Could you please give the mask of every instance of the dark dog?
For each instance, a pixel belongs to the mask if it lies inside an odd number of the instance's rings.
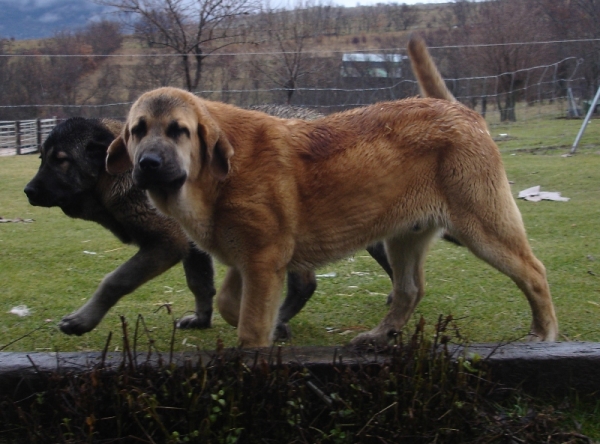
[[[112,176],[105,172],[106,150],[123,126],[119,121],[72,118],[55,127],[41,147],[41,165],[38,172],[24,189],[32,205],[48,207],[59,206],[67,216],[96,222],[108,229],[123,242],[137,245],[141,248],[132,258],[106,276],[90,300],[76,311],[64,317],[59,325],[63,333],[81,335],[96,327],[111,307],[122,297],[182,261],[188,285],[195,298],[195,313],[179,320],[178,328],[208,328],[211,324],[213,297],[215,293],[213,282],[213,265],[209,255],[195,248],[175,221],[160,214],[149,202],[144,191],[134,185],[130,173]],[[313,272],[290,274],[288,278],[288,296],[281,307],[276,336],[282,339],[289,335],[287,323],[304,305],[316,289],[316,280]]]

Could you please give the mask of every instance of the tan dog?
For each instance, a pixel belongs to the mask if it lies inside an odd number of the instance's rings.
[[[241,346],[266,346],[270,345],[286,270],[311,270],[383,239],[394,276],[393,299],[387,315],[376,328],[355,338],[353,344],[386,344],[390,336],[404,327],[424,293],[424,261],[429,245],[444,229],[482,259],[511,278],[526,295],[533,313],[531,331],[537,340],[555,341],[558,327],[543,265],[533,255],[498,152],[481,116],[458,103],[435,99],[410,99],[374,105],[332,115],[311,122],[275,118],[265,114],[199,98],[186,91],[173,88],[162,88],[143,94],[133,105],[122,133],[109,148],[107,166],[109,172],[121,172],[133,166],[133,181],[145,190],[160,211],[177,219],[197,244],[229,267],[216,303],[224,319],[237,327]]]

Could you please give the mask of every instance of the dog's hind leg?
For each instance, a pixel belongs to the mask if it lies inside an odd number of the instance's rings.
[[[536,341],[556,341],[558,334],[558,325],[546,275],[545,267],[534,255],[528,242],[520,216],[515,204],[514,208],[503,208],[497,216],[477,217],[470,218],[468,223],[464,223],[465,219],[456,222],[453,231],[465,246],[471,250],[475,255],[512,279],[525,295],[532,311],[531,340]]]
[[[368,332],[359,335],[353,339],[352,344],[360,347],[379,346],[387,345],[391,338],[405,326],[424,294],[425,279],[424,274],[424,263],[429,246],[434,238],[439,234],[439,228],[429,227],[406,233],[385,241],[385,247],[388,259],[393,272],[393,295],[388,313],[377,327]]]
[[[163,273],[181,260],[182,255],[179,250],[159,244],[155,244],[151,247],[142,247],[132,258],[104,277],[101,283],[89,301],[77,310],[63,318],[59,324],[60,329],[67,334],[80,335],[90,331],[98,325],[110,308],[114,306],[121,297],[132,292],[146,282]]]
[[[389,263],[385,249],[385,246],[383,242],[378,242],[366,248],[368,252],[377,262],[384,270],[388,275],[390,279],[393,283],[393,272]],[[390,305],[393,297],[393,292],[390,292],[387,297],[386,303]]]
[[[210,255],[194,247],[194,245],[190,244],[189,254],[183,260],[183,265],[185,272],[187,284],[194,295],[195,299],[195,310],[194,314],[182,317],[177,323],[177,327],[182,329],[191,328],[205,329],[211,326],[213,298],[215,294],[213,262]]]

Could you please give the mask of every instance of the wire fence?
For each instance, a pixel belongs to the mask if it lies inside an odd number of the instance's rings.
[[[246,108],[269,104],[289,104],[314,110],[326,114],[383,101],[400,99],[417,95],[419,91],[408,59],[399,48],[375,49],[356,50],[363,55],[376,54],[378,62],[368,62],[365,57],[345,57],[343,51],[307,52],[304,62],[304,74],[291,86],[283,86],[263,72],[262,67],[275,68],[282,53],[250,53],[212,54],[205,62],[202,86],[195,93],[204,98],[229,103]],[[506,112],[521,122],[544,118],[583,117],[589,107],[588,98],[595,94],[594,83],[584,76],[585,60],[575,56],[568,56],[546,64],[538,64],[514,71],[491,76],[447,78],[446,83],[453,94],[460,101],[484,115],[490,124],[506,121]],[[60,95],[49,103],[11,104],[0,105],[4,117],[11,114],[22,116],[27,120],[0,121],[0,154],[9,152],[26,153],[36,149],[58,120],[54,119],[31,120],[26,117],[55,115],[64,118],[75,116],[124,119],[131,104],[141,92],[159,86],[181,86],[182,78],[171,77],[180,60],[173,54],[156,53],[109,57],[106,62],[108,86],[97,88],[98,93],[87,97],[83,103],[78,103],[76,94],[71,94],[71,103],[61,103]],[[39,55],[35,57],[94,57],[79,55]],[[434,58],[436,49],[447,50],[455,47],[431,47]],[[353,67],[344,66],[344,60],[352,59]],[[556,42],[529,42],[528,44],[552,44]],[[88,92],[91,86],[86,84],[82,91]],[[31,126],[42,126],[30,131]]]

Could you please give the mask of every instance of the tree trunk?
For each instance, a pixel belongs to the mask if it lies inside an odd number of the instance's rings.
[[[499,96],[497,101],[500,112],[501,122],[516,122],[515,101],[515,94],[511,92],[508,93],[505,93],[505,100],[504,107],[502,107],[501,99]]]
[[[188,91],[192,91],[192,84],[190,72],[189,59],[187,54],[183,54],[182,57],[183,67],[185,75],[186,84],[186,88]]]

